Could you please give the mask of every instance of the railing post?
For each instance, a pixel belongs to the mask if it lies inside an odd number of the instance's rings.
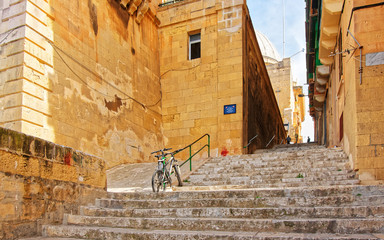
[[[192,158],[206,147],[208,148],[208,157],[210,157],[210,149],[211,151],[210,142],[210,136],[209,134],[205,134],[202,136],[197,140],[191,144],[178,151],[179,152],[186,150],[189,148],[189,158],[184,161],[180,166],[181,167],[185,165],[189,160],[190,162],[190,171],[192,171]],[[192,154],[192,146],[196,143],[202,140],[206,135],[208,138],[208,144],[206,144],[196,152],[197,153]]]
[[[271,139],[266,146],[267,148],[269,146],[272,141],[276,136],[276,133]]]
[[[192,156],[191,145],[189,148],[189,152],[190,156],[189,154],[190,166],[190,171],[192,171]]]
[[[210,157],[210,136],[208,133],[208,157]]]

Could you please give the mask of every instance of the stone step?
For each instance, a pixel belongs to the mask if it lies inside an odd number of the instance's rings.
[[[251,176],[245,176],[236,174],[230,175],[232,174],[220,174],[208,176],[204,175],[196,175],[192,176],[187,180],[192,183],[195,182],[224,181],[225,182],[232,181],[247,181],[255,183],[272,183],[283,182],[281,183],[288,182],[307,182],[316,181],[320,183],[320,182],[325,181],[331,182],[330,181],[338,182],[336,181],[355,180],[358,182],[358,179],[356,179],[354,174],[348,175],[324,176],[320,176],[312,175],[305,173],[295,173],[288,176],[274,176],[276,175],[266,177],[257,175],[255,176],[249,175]]]
[[[348,179],[337,181],[306,181],[305,178],[294,178],[292,179],[274,179],[270,180],[266,179],[263,180],[264,182],[253,180],[244,181],[240,180],[238,181],[234,180],[216,181],[191,181],[185,184],[186,186],[191,185],[201,186],[224,185],[243,185],[248,188],[257,187],[261,187],[259,188],[266,187],[275,188],[288,187],[321,186],[345,185],[359,184],[360,181],[356,179]]]
[[[121,209],[128,208],[207,208],[213,206],[219,207],[240,208],[260,208],[285,206],[288,207],[305,207],[328,206],[359,206],[364,203],[369,202],[371,206],[384,205],[384,195],[370,196],[361,196],[341,195],[339,196],[327,196],[311,198],[309,197],[277,197],[267,198],[263,197],[245,198],[228,198],[202,199],[180,200],[176,199],[170,200],[155,200],[151,199],[145,200],[128,200],[106,199],[102,199],[96,200],[96,207]]]
[[[317,149],[307,149],[300,151],[295,150],[291,151],[258,151],[253,154],[241,155],[229,155],[221,158],[252,158],[261,156],[266,157],[278,157],[282,156],[289,157],[305,157],[309,156],[320,157],[326,156],[325,157],[331,156],[340,157],[347,157],[347,155],[341,150],[336,150],[324,148],[321,148]],[[221,157],[217,157],[215,158],[219,158]]]
[[[327,162],[315,164],[305,163],[307,162],[293,163],[292,164],[286,163],[277,162],[275,163],[243,163],[245,164],[237,163],[231,163],[233,164],[225,163],[219,163],[217,164],[207,163],[197,170],[197,172],[204,171],[208,171],[212,172],[217,171],[225,171],[232,170],[230,171],[247,170],[264,170],[262,169],[271,170],[274,168],[278,168],[281,170],[295,169],[300,170],[309,170],[313,169],[312,171],[316,170],[320,171],[325,170],[341,169],[343,170],[347,169],[346,163],[344,162],[337,163]]]
[[[384,205],[379,206],[362,206],[326,207],[291,207],[269,208],[220,208],[216,207],[200,208],[167,208],[143,209],[135,208],[117,209],[90,207],[81,207],[81,215],[102,217],[105,216],[117,217],[152,218],[169,217],[176,218],[237,218],[260,219],[266,219],[270,218],[277,219],[308,218],[357,218],[380,217],[384,217]]]
[[[268,157],[272,158],[276,158],[281,156],[288,157],[307,157],[311,156],[316,157],[326,157],[330,156],[341,157],[347,157],[347,155],[341,150],[335,150],[324,148],[320,148],[322,149],[308,149],[300,151],[262,151],[256,152],[252,154],[235,155],[219,156],[214,158],[224,158],[243,159],[247,159],[251,158],[260,157],[260,156],[268,158]]]
[[[28,238],[18,239],[21,240],[82,240],[84,239],[78,238],[69,238],[53,237],[35,237],[33,238]]]
[[[338,149],[327,149],[321,146],[281,146],[281,148],[273,151],[267,150],[258,151],[252,155],[230,156],[211,159],[189,177],[190,183],[184,183],[185,187],[173,187],[173,191],[155,193],[151,192],[109,193],[107,198],[96,200],[95,206],[80,207],[80,215],[66,214],[64,220],[65,226],[43,226],[43,235],[50,240],[59,237],[81,239],[240,239],[384,239],[384,186],[358,186],[359,180],[355,179],[355,172],[349,171],[347,156]]]
[[[321,165],[325,163],[341,163],[345,162],[349,158],[339,157],[328,157],[306,158],[301,157],[293,158],[280,157],[276,158],[256,157],[252,158],[213,158],[208,161],[205,165],[213,165],[218,166],[226,164],[247,164],[245,165],[252,164],[258,164],[263,165],[270,164],[274,165],[279,164],[297,164],[306,163],[314,165]]]
[[[264,198],[283,197],[304,198],[331,197],[345,195],[356,197],[356,199],[372,195],[384,195],[384,186],[377,186],[347,185],[345,186],[327,186],[284,188],[263,188],[233,189],[210,191],[205,190],[197,191],[188,187],[190,191],[170,192],[161,192],[157,193],[149,192],[112,193],[108,193],[108,198],[118,200],[183,200],[206,199],[239,198],[258,198],[262,197]]]
[[[295,145],[291,144],[289,145],[278,145],[271,149],[259,149],[255,151],[255,153],[259,153],[259,152],[263,153],[276,152],[287,152],[296,151],[301,150],[299,151],[314,150],[321,150],[325,149],[333,151],[342,151],[342,149],[340,148],[326,148],[325,146],[316,144],[312,144],[308,145],[307,144],[303,144]]]
[[[355,172],[343,170],[339,171],[336,170],[332,171],[312,171],[297,169],[291,169],[293,170],[282,171],[278,170],[274,171],[269,171],[265,172],[256,170],[256,171],[243,170],[239,171],[213,171],[215,172],[202,171],[196,172],[191,175],[191,177],[198,177],[196,178],[203,177],[218,178],[235,177],[246,177],[251,176],[261,178],[296,178],[299,174],[307,176],[330,177],[335,176],[333,177],[342,176],[348,176],[355,177],[356,173]]]
[[[293,166],[295,165],[279,166],[270,166],[268,165],[260,167],[256,166],[239,167],[235,165],[233,166],[224,166],[210,167],[204,166],[193,173],[196,174],[207,174],[228,173],[232,173],[236,172],[245,174],[252,173],[259,174],[263,173],[274,174],[272,173],[281,174],[295,172],[311,172],[315,173],[315,172],[319,173],[338,172],[353,172],[345,164],[342,166],[338,166],[334,164],[329,165],[331,166],[323,166],[317,167],[309,165]]]
[[[204,174],[199,173],[190,176],[189,180],[216,180],[232,178],[242,178],[250,180],[276,179],[280,179],[299,178],[302,176],[308,180],[310,178],[315,178],[317,182],[317,180],[321,180],[325,178],[329,180],[338,180],[351,179],[355,179],[355,172],[331,172],[327,173],[305,172],[301,172],[297,171],[292,173],[278,174],[275,173],[270,175],[248,174],[244,174],[236,172],[237,173],[226,173]]]
[[[240,170],[248,170],[252,169],[258,171],[262,171],[262,170],[266,171],[281,170],[279,171],[293,170],[297,168],[303,169],[307,169],[309,171],[313,171],[318,170],[316,171],[328,170],[335,171],[339,169],[344,170],[349,170],[344,162],[343,163],[335,164],[331,163],[327,163],[327,166],[323,165],[319,166],[313,166],[309,164],[300,163],[300,165],[286,164],[287,165],[279,164],[280,165],[276,164],[275,165],[269,164],[247,164],[246,166],[239,164],[232,164],[234,165],[226,164],[218,164],[217,166],[209,165],[204,165],[196,171],[209,170],[222,171],[226,170],[226,171],[235,169]]]
[[[247,219],[215,218],[168,218],[164,217],[158,218],[134,218],[112,217],[97,217],[74,215],[65,215],[65,222],[70,225],[107,227],[122,228],[147,229],[178,230],[207,231],[220,231],[243,232],[285,232],[308,233],[334,233],[347,234],[351,233],[362,234],[366,233],[379,232],[384,229],[384,222],[382,218],[355,219],[306,219],[302,218],[298,219]]]
[[[326,175],[343,174],[347,174],[351,173],[355,174],[353,171],[336,167],[324,168],[319,168],[301,169],[297,168],[293,169],[290,169],[286,167],[278,167],[274,168],[270,168],[240,169],[236,171],[232,169],[226,169],[222,168],[212,171],[209,169],[201,169],[197,171],[191,175],[206,175],[225,174],[229,174],[250,175],[258,175],[262,176],[277,175],[297,173],[301,172],[321,174]]]
[[[337,151],[331,151],[324,149],[323,150],[313,151],[307,150],[309,151],[297,152],[273,152],[261,154],[240,155],[234,156],[219,157],[215,157],[215,159],[220,159],[218,158],[227,159],[251,159],[260,158],[273,160],[274,159],[284,159],[282,158],[289,159],[300,158],[307,159],[310,161],[314,160],[312,159],[317,159],[342,158],[348,158],[348,157],[345,153]]]
[[[353,175],[325,176],[314,176],[303,172],[304,173],[297,173],[293,175],[285,177],[283,176],[271,176],[267,177],[255,176],[247,176],[226,174],[221,176],[220,175],[216,176],[214,175],[210,176],[202,175],[195,175],[190,177],[188,181],[195,182],[213,182],[218,181],[227,182],[246,181],[254,183],[272,183],[283,182],[281,183],[288,182],[311,182],[315,181],[320,183],[317,185],[321,185],[320,182],[335,182],[349,180],[359,181]]]
[[[88,235],[88,239],[102,239],[106,240],[127,239],[158,240],[181,239],[210,239],[243,240],[257,240],[261,239],[280,240],[286,240],[290,239],[301,240],[309,240],[314,239],[321,240],[325,239],[334,240],[348,239],[349,240],[374,240],[381,239],[382,235],[373,233],[367,234],[319,234],[286,233],[244,232],[234,232],[224,231],[220,232],[216,231],[194,231],[186,230],[182,231],[168,230],[151,230],[122,228],[90,227],[70,226],[44,226],[44,232],[50,238],[41,238],[41,240],[56,239],[52,237],[67,236],[71,236],[81,238]]]

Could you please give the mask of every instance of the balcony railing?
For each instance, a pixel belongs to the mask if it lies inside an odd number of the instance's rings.
[[[159,7],[163,7],[166,6],[179,2],[183,1],[185,0],[163,0],[161,4],[159,4]]]

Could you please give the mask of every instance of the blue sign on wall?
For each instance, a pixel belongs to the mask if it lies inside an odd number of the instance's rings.
[[[225,116],[227,114],[235,114],[236,112],[236,104],[231,104],[233,105],[225,105],[224,108],[224,112]]]

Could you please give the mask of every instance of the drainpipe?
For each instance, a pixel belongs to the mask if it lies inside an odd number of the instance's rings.
[[[363,48],[357,40],[350,31],[349,28],[347,31],[352,37],[357,44],[360,50],[360,58],[359,56],[360,60],[359,58],[360,64],[359,70],[360,78],[360,86],[362,83],[362,74],[363,70],[362,65],[362,48]]]

